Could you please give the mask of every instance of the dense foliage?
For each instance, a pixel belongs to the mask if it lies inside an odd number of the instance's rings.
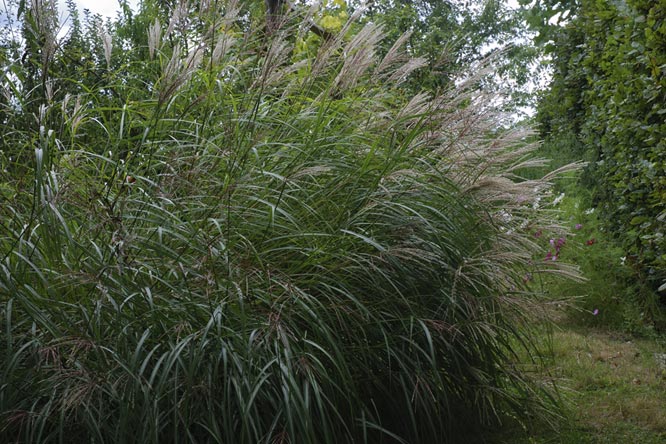
[[[437,95],[411,94],[401,86],[423,64],[404,51],[407,36],[391,43],[382,58],[377,55],[385,34],[381,26],[346,20],[332,38],[309,39],[317,10],[296,9],[283,15],[276,26],[267,28],[261,3],[202,2],[192,6],[145,1],[137,14],[126,8],[113,23],[88,15],[81,20],[70,2],[73,19],[69,34],[57,43],[52,1],[20,3],[21,35],[3,34],[1,175],[0,248],[0,437],[7,442],[297,442],[301,443],[382,442],[444,442],[510,415],[526,419],[548,418],[552,392],[514,366],[517,348],[530,348],[529,331],[522,322],[531,314],[534,295],[526,291],[526,272],[569,272],[557,263],[536,260],[532,224],[547,225],[537,204],[549,187],[545,180],[526,180],[516,174],[540,162],[527,159],[526,133],[501,128],[501,118],[488,106],[492,99],[476,88],[484,70]]]
[[[591,162],[583,179],[586,185],[594,187],[596,205],[601,209],[605,227],[613,232],[622,244],[639,277],[657,290],[666,280],[666,2],[646,0],[611,1],[554,2],[548,11],[561,13],[568,4],[571,15],[564,26],[552,26],[542,33],[542,40],[549,40],[554,69],[553,82],[539,108],[539,121],[551,144],[558,144],[574,158],[584,158]]]

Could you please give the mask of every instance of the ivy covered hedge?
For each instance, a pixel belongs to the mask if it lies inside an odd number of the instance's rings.
[[[541,103],[539,118],[542,128],[552,140],[573,134],[585,149],[584,156],[591,161],[583,180],[594,187],[597,202],[608,228],[616,234],[643,279],[658,287],[666,280],[666,130],[666,0],[591,1],[587,0],[578,5],[574,17],[567,26],[559,29],[555,35],[552,55],[555,69],[552,87]]]

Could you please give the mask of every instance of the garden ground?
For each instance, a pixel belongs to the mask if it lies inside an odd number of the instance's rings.
[[[583,325],[564,316],[552,326],[544,329],[540,346],[544,356],[541,368],[535,369],[545,378],[553,378],[567,407],[568,414],[558,433],[537,429],[530,432],[527,437],[519,438],[512,434],[502,437],[502,443],[559,444],[612,444],[629,443],[656,444],[666,442],[666,337],[654,335],[643,337],[622,332]]]

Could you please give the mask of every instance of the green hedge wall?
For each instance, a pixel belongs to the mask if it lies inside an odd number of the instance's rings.
[[[542,101],[539,116],[542,128],[551,139],[573,132],[586,148],[585,157],[591,161],[583,180],[594,187],[597,202],[608,228],[615,233],[625,247],[628,255],[643,279],[658,287],[666,280],[666,131],[666,0],[610,0],[582,1],[575,18],[557,33],[553,48],[554,76],[551,88]]]

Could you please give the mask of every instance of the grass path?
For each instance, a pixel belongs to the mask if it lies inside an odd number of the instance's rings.
[[[555,328],[550,339],[545,332],[542,339],[544,367],[540,372],[556,381],[569,410],[568,417],[557,434],[536,430],[520,440],[508,438],[501,442],[510,443],[609,444],[637,443],[644,444],[666,444],[666,338],[639,338],[617,332],[570,324],[563,320]]]

